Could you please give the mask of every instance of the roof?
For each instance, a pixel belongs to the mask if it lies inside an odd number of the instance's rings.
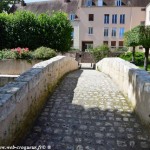
[[[69,14],[70,13],[75,13],[78,7],[78,0],[72,0],[69,2],[64,2],[64,0],[50,0],[52,1],[36,2],[28,3],[24,6],[21,6],[21,4],[17,4],[13,6],[10,10],[10,12],[15,12],[17,10],[26,10],[34,12],[34,13],[38,13],[38,14],[47,12],[58,11],[60,10],[65,12]]]
[[[122,0],[122,5],[125,6],[142,7],[146,7],[150,2],[150,0]],[[104,4],[104,5],[109,6],[114,6],[115,4],[115,0],[103,0]],[[82,5],[84,6],[86,0],[82,0]],[[97,3],[98,0],[93,0],[94,3],[92,4]]]

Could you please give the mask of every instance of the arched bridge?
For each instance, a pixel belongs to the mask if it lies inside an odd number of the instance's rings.
[[[37,64],[30,70],[22,75],[12,83],[1,89],[0,99],[5,98],[6,100],[1,102],[0,115],[1,142],[2,141],[1,145],[16,144],[26,146],[37,146],[43,149],[62,150],[122,150],[133,149],[137,150],[146,149],[150,149],[150,138],[149,129],[142,124],[149,125],[149,96],[150,92],[148,87],[149,83],[149,75],[144,71],[139,70],[137,67],[117,58],[107,58],[98,63],[96,67],[98,71],[85,69],[76,70],[78,67],[76,61],[71,58],[59,56],[50,60]],[[73,71],[65,76],[57,86],[57,84],[61,77],[69,71]],[[32,122],[37,117],[33,125]],[[146,77],[143,80],[142,76]],[[22,142],[18,141],[21,139]]]

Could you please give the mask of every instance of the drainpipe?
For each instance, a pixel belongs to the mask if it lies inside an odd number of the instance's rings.
[[[132,7],[131,5],[130,16],[130,32],[132,28]]]

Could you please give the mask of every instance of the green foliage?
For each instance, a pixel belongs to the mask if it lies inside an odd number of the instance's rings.
[[[49,46],[53,49],[57,49],[59,51],[64,52],[70,50],[71,44],[71,34],[72,30],[73,30],[70,22],[67,18],[67,15],[63,12],[54,12],[51,16],[51,29],[52,33],[56,33],[51,36],[51,38],[52,46]]]
[[[52,49],[45,47],[41,47],[37,49],[36,49],[33,54],[34,59],[40,59],[44,60],[49,59],[56,56],[57,55],[55,51]]]
[[[7,14],[0,14],[0,24],[2,24],[2,26],[0,26],[0,33],[2,33],[2,35],[0,35],[0,43],[4,43],[5,44],[0,44],[0,49],[7,48],[11,48],[20,46],[21,47],[27,47],[31,49],[35,49],[42,46],[49,47],[58,51],[62,52],[67,51],[70,49],[71,45],[71,37],[72,27],[70,22],[67,18],[67,15],[63,12],[53,12],[50,16],[47,14],[43,14],[37,15],[31,12],[27,11],[18,11],[13,14],[5,15]]]
[[[122,47],[120,48],[121,47],[117,48],[114,50],[112,51],[115,52],[124,52],[128,51],[128,47]]]
[[[8,50],[4,50],[0,51],[0,59],[16,59],[17,58],[17,54],[15,52]]]
[[[37,21],[35,16],[36,15],[32,13],[27,11],[18,11],[14,13],[16,14],[10,15],[10,21],[11,23],[9,32],[10,34],[10,38],[11,44],[10,42],[11,47],[19,47],[17,46],[24,47],[29,47],[30,49],[34,49],[36,46],[37,31],[36,29],[37,25]]]
[[[138,26],[132,29],[130,30],[132,31],[128,31],[124,33],[124,42],[125,46],[129,47],[133,47],[138,46],[140,41],[139,42],[140,38],[139,39],[140,34],[139,36],[140,26]]]
[[[144,61],[144,53],[142,52],[135,52],[135,64],[138,65],[143,65]],[[132,52],[127,52],[125,53],[121,55],[120,54],[120,58],[121,58],[130,62],[132,61]]]
[[[10,8],[10,4],[20,3],[19,2],[21,1],[19,0],[0,0],[0,13],[4,12],[8,12]]]
[[[10,7],[9,6],[10,1],[8,0],[1,0],[0,3],[0,13],[5,12],[3,11],[7,12],[8,11]]]
[[[28,48],[23,48],[17,47],[19,48],[12,49],[10,50],[16,54],[16,59],[32,59],[32,54],[29,50]]]
[[[96,62],[97,62],[105,57],[107,57],[109,53],[109,49],[108,45],[103,45],[99,46],[90,50],[90,51],[94,58]]]
[[[142,45],[145,49],[145,53],[144,66],[145,70],[147,70],[149,61],[149,57],[148,59],[149,55],[150,41],[150,26],[146,26],[142,25],[141,24],[139,33],[140,35],[140,45]]]
[[[7,30],[8,19],[8,15],[5,13],[0,13],[0,47],[1,49],[5,48],[5,45],[7,49],[8,41],[8,36],[9,38]]]
[[[139,35],[140,41],[140,45],[141,45],[145,48],[150,48],[150,26],[146,26],[142,25],[141,24],[139,33],[140,37]]]
[[[0,52],[0,59],[24,59],[28,60],[35,59],[39,59],[44,60],[49,59],[56,56],[57,54],[54,50],[49,48],[43,47],[41,47],[37,49],[34,51],[29,51],[28,48],[21,48],[19,47],[17,48],[9,50],[11,49],[4,49],[1,51]]]
[[[27,49],[29,48],[21,48],[19,47],[17,48],[9,50],[11,49],[4,49],[1,51],[0,52],[0,59],[32,59],[32,53]]]

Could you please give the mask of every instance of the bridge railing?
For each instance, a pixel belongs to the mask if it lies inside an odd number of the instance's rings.
[[[150,75],[149,73],[130,63],[126,61],[119,58],[104,58],[103,60],[99,61],[96,65],[96,69],[101,71],[110,76],[117,84],[120,89],[127,98],[128,100],[131,104],[133,108],[138,114],[143,121],[148,125],[149,125],[150,121]]]
[[[7,145],[15,144],[25,135],[35,119],[46,101],[49,95],[62,77],[67,73],[76,69],[78,69],[78,62],[73,59],[74,58],[62,56],[58,56],[49,60],[41,62],[35,65],[29,70],[26,72],[22,74],[16,79],[12,82],[5,85],[4,87],[0,88],[0,145]]]

